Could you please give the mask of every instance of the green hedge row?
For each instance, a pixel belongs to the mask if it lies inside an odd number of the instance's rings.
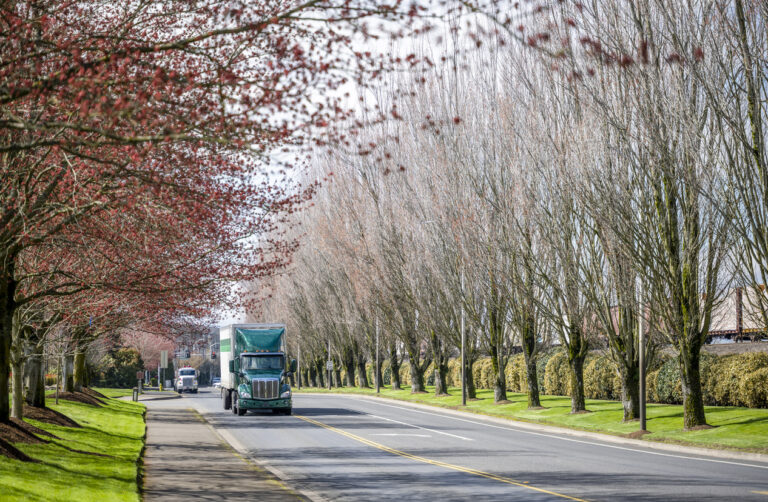
[[[703,352],[701,356],[701,370],[703,393],[705,404],[723,406],[745,406],[755,408],[768,408],[768,353],[751,353],[717,356]],[[604,355],[593,353],[588,356],[584,368],[585,394],[589,399],[619,400],[621,395],[621,384],[615,365],[611,359]],[[679,404],[683,401],[679,366],[676,358],[668,357],[658,362],[656,368],[647,374],[648,401],[658,403]],[[550,395],[570,395],[570,372],[565,351],[555,349],[540,355],[537,361],[537,372],[541,394]],[[514,392],[527,392],[527,379],[523,353],[511,357],[506,369],[507,389]],[[482,358],[476,362],[473,368],[473,374],[476,387],[480,389],[490,389],[494,387],[492,364],[490,358]],[[460,385],[460,365],[458,359],[450,360],[447,378],[449,386],[456,387]],[[410,369],[406,362],[400,369],[401,384],[404,388],[410,385]],[[391,373],[388,361],[383,361],[383,385],[391,385]],[[434,385],[434,366],[430,365],[425,375],[427,385]],[[369,383],[373,384],[372,365],[368,364]]]

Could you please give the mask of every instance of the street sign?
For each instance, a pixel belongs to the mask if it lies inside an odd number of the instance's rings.
[[[144,379],[145,373],[144,375],[144,371],[137,371],[136,376],[137,379],[140,380]]]
[[[168,367],[168,351],[161,351],[160,354],[160,368],[165,369]]]
[[[326,370],[331,371],[333,370],[333,363],[330,359],[326,364]]]

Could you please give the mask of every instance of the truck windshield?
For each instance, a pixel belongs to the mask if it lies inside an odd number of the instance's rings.
[[[271,355],[273,356],[246,356],[242,357],[242,369],[246,370],[250,369],[261,370],[282,370],[284,366],[284,358],[280,356]]]
[[[195,374],[195,370],[193,369],[181,369],[183,370],[179,370],[179,375],[182,376],[194,376]]]

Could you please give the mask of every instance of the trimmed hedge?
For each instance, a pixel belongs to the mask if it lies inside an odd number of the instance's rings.
[[[718,356],[702,351],[700,362],[703,398],[706,405],[729,406],[744,406],[754,408],[768,408],[768,353],[749,353]],[[590,353],[585,362],[584,376],[585,396],[591,399],[618,400],[621,395],[621,382],[615,364],[606,354]],[[656,368],[649,371],[646,378],[648,401],[657,403],[678,404],[682,403],[682,389],[679,364],[677,358],[667,356],[657,361]],[[565,352],[559,347],[540,354],[537,360],[537,373],[542,394],[566,396],[570,394],[570,370]],[[527,391],[527,375],[523,353],[510,358],[505,371],[508,391],[523,393]],[[492,364],[490,358],[480,358],[474,365],[473,372],[476,387],[480,389],[493,389],[494,383]],[[460,364],[457,358],[449,361],[448,386],[460,386]],[[410,372],[408,363],[401,365],[401,383],[404,388],[410,385]],[[390,365],[386,359],[383,363],[383,384],[390,385]],[[433,368],[431,364],[425,375],[426,384],[431,385],[435,382]],[[369,375],[373,372],[369,366]]]

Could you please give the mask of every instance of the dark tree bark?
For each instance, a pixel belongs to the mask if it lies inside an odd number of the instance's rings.
[[[4,270],[0,278],[2,281],[0,293],[0,391],[0,423],[10,423],[10,404],[9,393],[4,390],[9,388],[9,369],[11,365],[11,356],[10,352],[12,337],[13,313],[16,307],[14,299],[16,291],[17,284],[13,277],[13,269],[9,270]]]
[[[43,348],[41,344],[32,344],[32,351],[27,359],[25,366],[25,374],[24,385],[26,389],[25,401],[28,405],[39,408],[45,408],[45,378],[43,364]]]
[[[358,386],[362,388],[369,388],[369,384],[368,379],[366,368],[366,360],[363,351],[358,351],[356,357],[356,367],[358,379]]]
[[[526,369],[526,376],[528,392],[528,408],[537,408],[541,407],[538,382],[537,367],[537,359],[538,353],[536,341],[535,324],[535,320],[529,317],[524,324],[521,334],[521,339]]]
[[[396,344],[392,343],[389,350],[389,356],[391,379],[391,385],[393,390],[401,390],[401,385],[399,373],[401,362],[401,358],[397,352]]]
[[[441,338],[437,336],[436,331],[430,330],[430,344],[432,352],[434,367],[434,372],[435,396],[448,395],[447,377],[448,369],[448,362],[449,358]]]
[[[353,346],[350,344],[342,347],[341,354],[341,359],[345,372],[346,382],[346,386],[351,387],[355,387],[355,355]],[[340,383],[340,376],[338,380]]]
[[[586,411],[584,385],[583,372],[584,362],[587,355],[574,355],[573,358],[569,357],[569,363],[571,383],[571,396],[572,404],[571,413],[577,413]]]
[[[473,368],[476,361],[476,357],[474,354],[471,358],[469,354],[466,354],[466,362],[465,373],[466,385],[467,399],[476,399],[476,389],[473,372]],[[461,378],[460,374],[458,378]]]

